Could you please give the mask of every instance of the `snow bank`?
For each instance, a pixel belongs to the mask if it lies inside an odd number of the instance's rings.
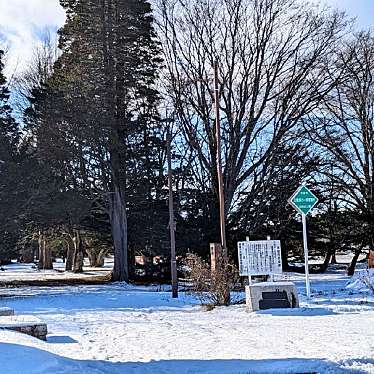
[[[19,374],[23,373],[34,374],[45,374],[49,373],[62,374],[67,374],[84,373],[82,365],[77,361],[72,360],[68,358],[62,357],[47,351],[47,344],[25,335],[22,335],[15,332],[5,331],[0,331],[0,356],[2,373],[13,374]]]
[[[357,271],[356,273],[348,283],[346,287],[348,289],[354,290],[357,291],[369,291],[374,292],[374,269],[368,269],[370,270],[365,270]]]

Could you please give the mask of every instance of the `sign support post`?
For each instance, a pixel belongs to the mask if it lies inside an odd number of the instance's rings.
[[[309,257],[308,253],[307,234],[307,230],[306,215],[302,214],[303,234],[304,251],[305,263],[305,276],[306,288],[307,298],[310,298],[310,288],[309,269],[309,264],[308,257]]]
[[[273,282],[274,282],[274,275],[272,274],[270,274],[270,281]],[[271,239],[271,237],[269,236],[267,236],[267,240],[270,241]]]
[[[308,251],[307,234],[307,226],[306,217],[318,202],[318,198],[307,188],[305,184],[302,184],[292,196],[289,200],[289,203],[293,206],[296,211],[300,213],[302,217],[303,233],[303,242],[305,262],[305,277],[307,298],[310,298],[311,294],[310,286],[309,271]]]
[[[251,285],[252,283],[252,279],[251,275],[248,274],[248,285]],[[250,239],[247,235],[246,240],[248,243],[250,240]]]

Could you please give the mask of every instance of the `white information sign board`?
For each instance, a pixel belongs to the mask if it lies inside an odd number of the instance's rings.
[[[279,240],[264,240],[262,241],[248,241],[238,242],[239,270],[241,276],[271,275],[282,274],[281,244]]]

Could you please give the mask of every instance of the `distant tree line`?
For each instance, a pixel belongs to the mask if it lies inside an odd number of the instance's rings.
[[[220,242],[217,166],[217,142],[215,131],[213,67],[218,62],[226,228],[230,255],[236,259],[236,242],[248,236],[254,239],[268,236],[282,240],[284,269],[289,269],[303,257],[301,225],[287,200],[301,183],[305,180],[321,200],[310,220],[311,254],[325,259],[311,271],[326,271],[328,264],[336,262],[336,252],[351,251],[355,254],[349,271],[353,272],[358,257],[374,247],[374,80],[374,36],[370,31],[352,32],[352,23],[344,13],[291,0],[157,0],[151,4],[144,0],[59,0],[67,15],[66,24],[58,31],[58,43],[49,36],[38,46],[28,67],[7,84],[3,74],[4,52],[0,57],[0,261],[18,257],[26,261],[38,258],[40,269],[51,268],[53,255],[66,256],[66,270],[81,273],[86,252],[93,266],[100,266],[108,253],[114,253],[113,281],[127,281],[134,276],[134,256],[138,254],[169,256],[169,235],[166,135],[171,130],[177,249],[179,256],[192,251],[204,257],[209,254],[209,242]],[[10,106],[10,83],[15,95]]]

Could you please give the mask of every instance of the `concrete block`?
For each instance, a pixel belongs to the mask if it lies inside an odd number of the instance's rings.
[[[35,337],[42,340],[46,340],[46,337],[48,332],[47,325],[37,318],[32,316],[10,316],[8,317],[0,317],[0,329],[3,329],[15,331]]]
[[[14,314],[14,310],[12,308],[4,307],[0,307],[0,316],[13,316]]]
[[[297,290],[295,284],[291,282],[264,282],[246,286],[246,310],[250,312],[272,308],[283,308],[287,307],[292,308],[299,308],[299,302]]]

